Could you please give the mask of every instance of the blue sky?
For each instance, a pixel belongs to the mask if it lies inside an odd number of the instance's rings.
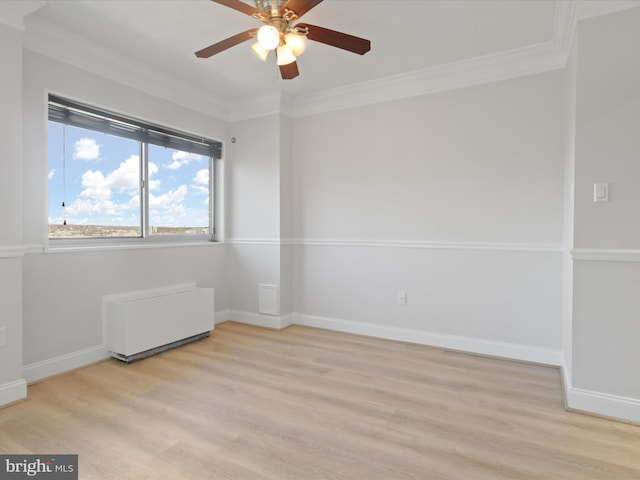
[[[69,224],[140,226],[139,142],[53,122],[49,122],[49,169],[49,224],[61,224],[65,218]],[[149,226],[209,226],[208,204],[209,157],[151,145],[149,149]],[[63,129],[66,142],[63,150]],[[61,206],[64,199],[66,208]]]

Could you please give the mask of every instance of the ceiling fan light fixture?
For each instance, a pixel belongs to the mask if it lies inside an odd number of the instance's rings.
[[[251,0],[210,0],[215,3],[232,9],[249,16],[262,23],[261,27],[251,28],[194,52],[197,58],[209,58],[241,43],[255,38],[258,42],[250,47],[262,61],[267,59],[270,51],[274,51],[282,80],[292,80],[300,75],[296,58],[305,51],[306,42],[310,40],[351,52],[362,56],[371,49],[371,42],[366,39],[326,28],[299,22],[299,19],[324,0],[253,0],[256,7],[250,6]]]
[[[287,45],[291,48],[293,55],[297,57],[301,55],[305,51],[307,44],[307,38],[305,35],[294,32],[288,32],[285,36],[285,41]]]
[[[265,49],[259,42],[255,42],[251,47],[253,51],[262,61],[266,61],[269,53],[269,50]]]
[[[280,42],[280,34],[279,30],[275,27],[271,25],[264,25],[260,27],[257,33],[257,40],[262,47],[268,51],[273,50],[277,48]]]
[[[286,44],[282,44],[277,49],[277,65],[281,66],[290,64],[296,61],[296,58],[293,53],[291,47]]]

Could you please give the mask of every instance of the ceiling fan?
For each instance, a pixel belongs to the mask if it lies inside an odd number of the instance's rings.
[[[245,31],[195,52],[196,56],[200,58],[208,58],[229,48],[253,38],[257,40],[251,47],[256,54],[265,62],[270,51],[275,51],[276,59],[283,79],[293,79],[299,75],[296,57],[302,54],[306,46],[307,39],[322,43],[362,55],[370,50],[370,41],[365,39],[328,29],[304,23],[294,23],[307,12],[324,0],[255,0],[256,8],[240,0],[210,0],[251,16],[262,22],[264,26]]]

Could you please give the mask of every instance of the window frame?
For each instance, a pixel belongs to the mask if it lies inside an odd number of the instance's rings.
[[[140,152],[139,190],[140,194],[140,236],[70,237],[50,237],[48,221],[46,235],[48,248],[60,248],[65,250],[76,247],[110,247],[145,246],[175,244],[179,245],[208,244],[218,242],[217,233],[217,210],[218,174],[219,162],[222,158],[222,142],[138,119],[102,108],[91,106],[49,92],[47,104],[47,125],[52,122],[81,128],[132,140],[139,142]],[[209,232],[204,234],[151,234],[149,223],[149,144],[202,155],[208,159],[209,183]],[[47,203],[48,219],[50,200],[47,188]],[[49,143],[49,129],[47,127],[47,146]]]

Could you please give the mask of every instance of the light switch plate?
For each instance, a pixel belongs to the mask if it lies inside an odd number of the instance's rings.
[[[594,183],[594,202],[609,202],[609,183]]]

